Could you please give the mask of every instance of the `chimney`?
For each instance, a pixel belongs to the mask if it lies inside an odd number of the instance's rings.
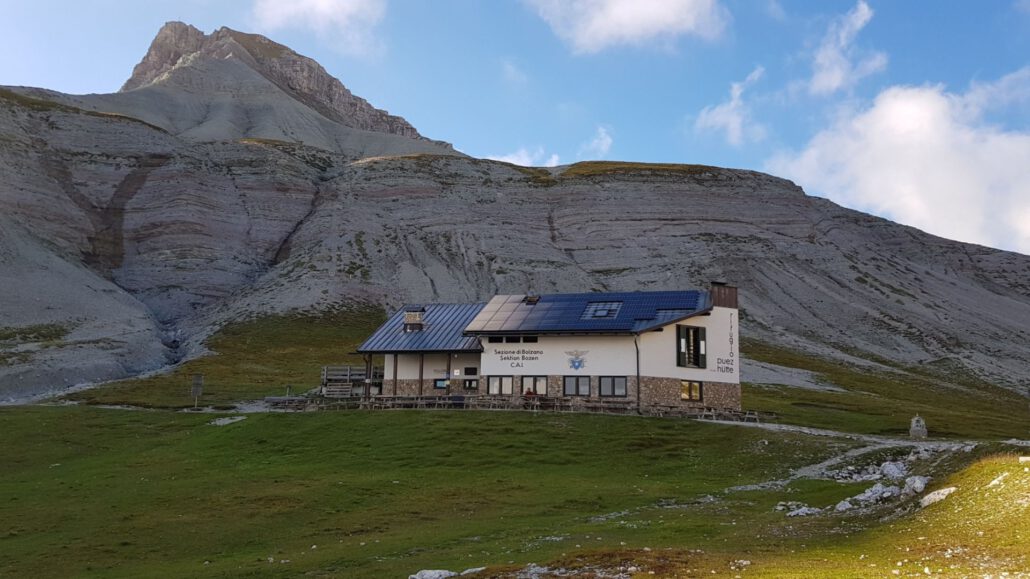
[[[418,305],[410,305],[404,307],[404,321],[403,328],[405,332],[412,332],[424,330],[424,319],[425,307]]]
[[[710,292],[713,306],[730,308],[734,309],[738,309],[738,301],[737,288],[734,286],[722,281],[712,281]]]

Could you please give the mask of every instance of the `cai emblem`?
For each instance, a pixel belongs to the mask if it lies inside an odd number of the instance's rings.
[[[581,351],[575,350],[565,352],[568,356],[569,367],[574,370],[579,370],[585,368],[585,356],[589,351]]]

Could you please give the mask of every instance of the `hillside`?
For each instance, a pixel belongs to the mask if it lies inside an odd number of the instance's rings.
[[[750,171],[700,166],[599,162],[544,169],[469,158],[420,135],[404,120],[371,107],[313,62],[265,38],[222,28],[208,36],[185,24],[169,23],[118,94],[77,96],[21,87],[0,89],[0,164],[0,274],[11,289],[0,295],[0,356],[0,400],[56,391],[71,384],[130,376],[201,354],[202,340],[227,323],[294,311],[314,313],[354,307],[395,307],[406,301],[483,299],[496,292],[677,289],[704,286],[712,279],[730,280],[741,288],[743,334],[756,343],[891,374],[900,382],[919,379],[992,397],[991,385],[1018,390],[1030,368],[1030,256],[944,240],[810,196],[789,181]],[[761,365],[745,366],[744,381],[790,384],[796,374],[780,368],[786,356],[766,356]],[[53,324],[57,338],[39,339],[23,328],[36,324]]]
[[[422,569],[486,568],[478,577],[515,576],[533,564],[576,574],[597,573],[687,576],[836,577],[883,577],[895,569],[907,576],[923,575],[924,566],[945,577],[1027,572],[1025,505],[1030,477],[1013,456],[1003,454],[979,463],[978,458],[998,451],[998,446],[969,446],[964,443],[871,441],[669,419],[492,411],[424,411],[257,414],[220,426],[213,414],[129,411],[83,407],[0,407],[0,451],[6,458],[0,473],[0,576],[182,577],[291,576],[403,577]],[[840,512],[833,506],[874,486],[874,481],[835,480],[834,472],[901,460],[914,475],[931,477],[924,491]],[[958,490],[941,502],[919,509],[919,497],[952,485]],[[790,502],[821,510],[807,516],[788,516],[782,505]]]

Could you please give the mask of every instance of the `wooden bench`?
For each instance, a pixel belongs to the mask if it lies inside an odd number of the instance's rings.
[[[361,395],[360,393],[355,391],[354,385],[350,383],[329,383],[331,384],[324,385],[321,393],[323,397],[330,398],[348,398]]]
[[[291,410],[302,410],[306,408],[310,401],[308,398],[300,396],[270,396],[264,398],[264,402],[274,409]]]

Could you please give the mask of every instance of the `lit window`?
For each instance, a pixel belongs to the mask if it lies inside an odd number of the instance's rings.
[[[681,400],[688,401],[703,401],[703,383],[696,381],[681,381]]]
[[[463,382],[463,388],[466,390],[478,390],[478,386],[479,382],[478,379],[465,379]]]

